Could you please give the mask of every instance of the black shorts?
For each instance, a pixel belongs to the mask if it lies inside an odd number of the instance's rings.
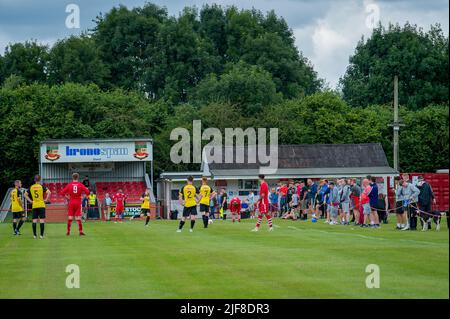
[[[191,215],[197,215],[197,207],[195,206],[191,206],[193,207],[184,207],[183,210],[183,217],[189,217]]]
[[[13,215],[13,219],[20,219],[25,217],[25,213],[23,212],[14,212],[12,213]]]
[[[148,213],[149,215],[149,209],[143,208],[141,208],[141,214],[147,215]]]
[[[200,204],[200,212],[210,213],[209,212],[209,207],[210,209],[209,205],[204,204]]]
[[[45,208],[33,208],[32,211],[32,219],[45,219],[46,217],[46,213]]]
[[[228,208],[228,204],[226,203],[224,203],[223,208],[223,209],[225,212]]]
[[[396,204],[396,208],[395,213],[400,215],[404,213],[404,211],[403,202],[401,201],[397,201]]]

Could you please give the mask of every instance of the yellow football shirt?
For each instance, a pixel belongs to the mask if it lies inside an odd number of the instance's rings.
[[[48,189],[44,186],[40,184],[33,184],[29,189],[27,193],[28,193],[28,195],[32,201],[32,208],[45,208],[44,194],[48,193]]]
[[[147,196],[145,193],[142,196],[143,200],[141,206],[142,209],[149,209],[150,207],[150,197],[149,193]]]
[[[23,212],[24,210],[22,202],[23,198],[22,197],[22,193],[19,189],[15,188],[11,191],[10,197],[11,201],[11,211],[14,212]]]
[[[194,186],[190,184],[184,185],[180,192],[184,200],[184,207],[192,207],[197,205],[196,200],[197,188]]]
[[[209,206],[210,202],[210,196],[212,191],[210,186],[205,184],[200,187],[200,195],[202,196],[200,202],[200,204],[203,204]]]

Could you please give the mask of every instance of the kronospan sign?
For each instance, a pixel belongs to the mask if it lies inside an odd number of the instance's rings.
[[[80,143],[43,143],[40,150],[41,162],[46,163],[93,162],[113,162],[136,161],[152,161],[152,146],[150,142],[146,141],[136,141],[134,142],[118,142]]]

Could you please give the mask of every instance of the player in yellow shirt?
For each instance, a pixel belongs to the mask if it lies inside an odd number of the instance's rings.
[[[21,190],[22,185],[20,180],[16,180],[14,183],[14,189],[10,192],[11,207],[11,211],[13,215],[13,227],[14,235],[20,235],[20,229],[26,219],[25,215],[25,211],[23,205],[23,194]]]
[[[183,211],[183,215],[180,221],[179,227],[177,232],[181,232],[182,229],[185,223],[186,218],[190,218],[191,222],[190,232],[193,232],[193,228],[195,223],[195,218],[197,214],[197,196],[198,190],[193,184],[194,179],[192,175],[187,178],[187,185],[183,186],[179,193],[179,202],[184,206]]]
[[[144,215],[146,215],[146,219],[145,226],[147,227],[149,226],[150,216],[150,193],[149,189],[145,189],[147,190],[142,195],[140,199],[142,201],[141,208],[141,216]]]
[[[199,191],[200,199],[200,213],[202,213],[202,217],[204,225],[204,228],[207,228],[209,223],[209,213],[211,196],[215,194],[211,188],[208,184],[208,180],[207,177],[202,177],[202,184]]]
[[[25,194],[27,201],[32,204],[32,223],[33,233],[35,240],[37,237],[36,230],[38,219],[40,224],[40,239],[44,238],[45,215],[45,211],[46,203],[49,198],[51,193],[46,187],[41,184],[41,178],[39,175],[35,175],[34,182],[36,183],[31,186]]]

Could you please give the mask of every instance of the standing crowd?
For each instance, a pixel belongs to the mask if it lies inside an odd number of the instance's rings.
[[[394,178],[395,205],[393,208],[387,194],[380,191],[375,177],[367,176],[359,183],[357,178],[339,178],[334,180],[322,179],[316,183],[313,179],[289,181],[281,181],[271,187],[268,198],[268,210],[272,218],[276,217],[284,219],[299,220],[307,220],[309,215],[314,223],[320,219],[330,225],[352,225],[367,228],[379,228],[381,224],[388,224],[388,218],[390,214],[396,214],[396,230],[416,230],[418,218],[426,222],[433,213],[432,207],[436,202],[433,191],[429,183],[424,180],[422,176],[418,176],[416,184],[411,181],[408,174],[403,174]],[[209,218],[227,217],[222,213],[228,209],[227,191],[223,188],[214,193],[210,200]],[[233,219],[233,211],[243,209],[243,203],[248,204],[244,211],[253,219],[256,215],[256,194],[251,190],[243,202],[238,196],[231,199],[229,208]]]

